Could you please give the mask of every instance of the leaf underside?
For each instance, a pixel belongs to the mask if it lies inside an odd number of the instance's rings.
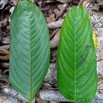
[[[41,12],[38,7],[28,0],[19,0],[19,1],[13,13],[11,19],[10,30],[10,82],[13,87],[26,98],[31,101],[34,97],[40,88],[41,86],[48,69],[49,64],[50,52],[50,47],[49,34],[46,22]]]
[[[63,96],[67,98],[67,99],[84,102],[88,102],[92,100],[94,97],[96,92],[97,86],[97,81],[96,62],[96,55],[94,46],[92,38],[92,28],[88,14],[86,10],[81,6],[76,6],[78,7],[73,7],[67,14],[65,18],[62,26],[60,40],[58,49],[57,66],[57,81],[58,87]]]

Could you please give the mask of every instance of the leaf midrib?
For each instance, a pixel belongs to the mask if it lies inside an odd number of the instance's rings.
[[[75,92],[74,90],[75,94],[75,98],[74,98],[76,101],[76,41],[77,43],[76,38],[77,38],[76,33],[76,20],[75,22],[76,18],[74,21],[74,33],[75,37],[74,35],[75,39],[74,38],[75,42]]]
[[[29,31],[30,35],[29,33],[30,36],[29,40],[30,38],[30,103],[32,102],[32,51],[31,46],[32,48],[31,42],[31,38],[32,40],[31,35],[31,28],[30,24],[31,26],[30,22],[30,18],[31,20],[30,16],[30,12],[29,8],[30,10],[30,6],[28,9],[29,13],[28,15],[29,27]]]

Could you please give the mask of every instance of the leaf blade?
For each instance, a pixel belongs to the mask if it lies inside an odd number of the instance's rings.
[[[47,26],[44,18],[41,12],[36,5],[27,0],[21,1],[23,0],[19,0],[19,1],[11,18],[11,22],[10,41],[11,39],[10,46],[10,81],[13,87],[25,97],[29,100],[31,101],[38,91],[42,84],[44,77],[46,74],[48,69],[50,54],[50,47],[49,34]]]
[[[96,58],[94,46],[92,38],[92,27],[89,18],[88,14],[82,6],[79,6],[75,7],[68,12],[64,20],[61,31],[61,35],[58,49],[58,53],[57,62],[58,66],[57,71],[57,81],[58,87],[61,93],[68,99],[79,101],[87,102],[93,99],[96,91],[97,85],[96,66]],[[90,90],[92,93],[93,94],[87,95],[87,94]],[[92,83],[89,81],[89,76],[90,78],[90,79],[94,84],[90,84]],[[93,76],[91,76],[91,75],[93,71]],[[88,60],[92,60],[91,62]],[[82,87],[83,86],[85,87]]]

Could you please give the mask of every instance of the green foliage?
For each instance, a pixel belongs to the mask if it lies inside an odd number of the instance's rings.
[[[97,86],[97,81],[96,62],[96,55],[93,41],[92,36],[92,28],[88,14],[86,10],[81,6],[76,6],[78,7],[73,7],[67,14],[63,23],[61,31],[61,35],[58,49],[57,66],[57,81],[58,87],[63,96],[70,100],[80,101],[83,102],[87,102],[91,101],[94,97],[96,92]]]
[[[49,34],[46,22],[41,12],[38,7],[28,0],[19,0],[19,1],[13,13],[11,19],[10,30],[10,82],[13,87],[26,98],[31,101],[34,97],[38,91],[41,86],[48,69],[49,64],[50,52],[50,47]]]

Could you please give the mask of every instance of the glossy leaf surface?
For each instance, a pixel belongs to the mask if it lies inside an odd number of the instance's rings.
[[[43,15],[42,14],[38,7],[28,0],[19,0],[19,1],[12,15],[11,19],[10,30],[11,28],[10,35],[10,82],[12,86],[26,98],[31,101],[34,97],[40,88],[41,86],[48,69],[49,63],[50,51],[50,47],[49,34],[46,22]]]
[[[70,100],[85,102],[91,101],[94,97],[96,92],[97,86],[97,81],[96,62],[96,55],[93,41],[92,36],[92,28],[88,14],[86,10],[81,6],[76,6],[78,7],[73,7],[67,14],[64,20],[61,31],[61,35],[58,49],[57,66],[57,81],[58,87],[63,96]]]

